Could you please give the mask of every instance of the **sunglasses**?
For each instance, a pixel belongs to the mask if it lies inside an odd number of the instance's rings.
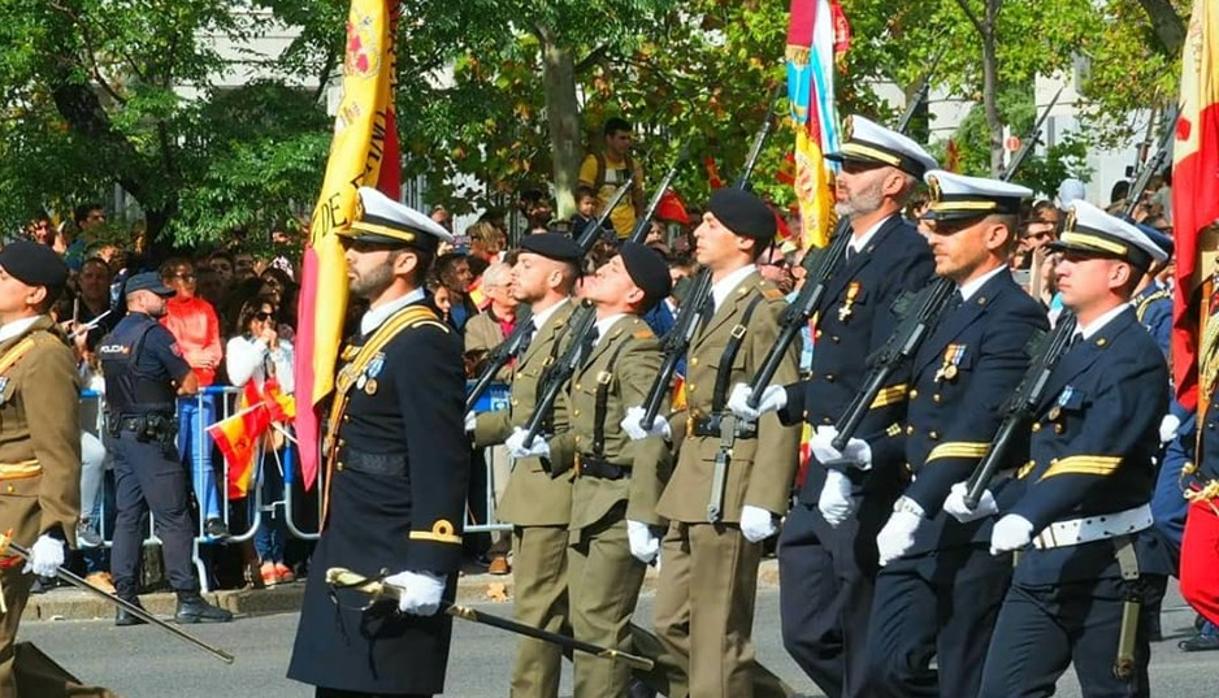
[[[253,318],[259,321],[266,321],[272,319],[274,316],[274,314],[270,312],[261,311],[257,312],[253,315]]]

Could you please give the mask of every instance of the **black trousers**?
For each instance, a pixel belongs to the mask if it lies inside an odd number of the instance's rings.
[[[1054,695],[1056,682],[1073,662],[1085,698],[1142,698],[1149,696],[1148,669],[1150,653],[1147,629],[1149,612],[1145,607],[1140,618],[1134,653],[1134,675],[1130,681],[1118,680],[1113,674],[1126,589],[1123,580],[1109,578],[1040,586],[1013,584],[1004,600],[990,645],[979,698],[1034,698]]]
[[[1010,554],[993,558],[985,544],[960,547],[899,559],[882,568],[876,580],[868,638],[868,666],[872,695],[896,698],[976,698],[991,634],[1011,578],[1012,562]],[[936,658],[938,670],[930,669],[931,658]]]
[[[116,515],[113,544],[111,552],[111,571],[118,594],[125,598],[132,598],[138,591],[137,571],[145,532],[141,526],[142,519],[150,510],[154,518],[156,533],[163,543],[166,572],[173,590],[181,592],[197,591],[199,587],[192,561],[192,544],[194,533],[189,506],[190,485],[186,470],[177,460],[168,458],[162,446],[152,442],[138,442],[132,432],[124,432],[109,441],[114,449],[114,471],[116,494]]]

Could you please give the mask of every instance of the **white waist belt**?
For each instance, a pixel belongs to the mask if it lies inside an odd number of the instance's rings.
[[[1097,515],[1052,523],[1034,538],[1033,546],[1038,549],[1050,549],[1075,545],[1127,535],[1149,528],[1153,522],[1150,503],[1118,513]]]

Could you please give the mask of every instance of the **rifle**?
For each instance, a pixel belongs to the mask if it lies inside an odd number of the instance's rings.
[[[493,381],[496,374],[515,356],[521,351],[526,337],[531,335],[533,328],[531,323],[522,321],[517,323],[512,334],[488,353],[483,369],[467,397],[466,404],[466,413],[472,409]],[[577,243],[585,255],[590,251],[614,208],[618,205],[633,185],[634,176],[632,172],[615,192],[597,219],[587,224],[577,239]]]
[[[1129,192],[1127,208],[1124,213],[1125,217],[1131,220],[1140,203],[1142,195],[1148,186],[1151,178],[1161,169],[1173,146],[1176,130],[1175,126],[1180,114],[1180,107],[1178,104],[1172,112],[1157,150],[1145,163]]]
[[[1046,337],[1043,349],[1037,352],[1025,374],[1002,410],[1004,417],[986,452],[967,481],[964,503],[972,510],[977,507],[982,496],[994,475],[1008,459],[1017,435],[1026,431],[1028,423],[1034,417],[1036,408],[1044,398],[1050,375],[1059,361],[1069,348],[1071,338],[1076,328],[1076,320],[1073,314],[1064,314],[1052,332]]]
[[[815,313],[823,299],[829,282],[844,257],[851,236],[849,218],[843,217],[838,221],[832,242],[827,248],[815,254],[809,252],[804,263],[808,275],[796,298],[783,312],[779,335],[765,357],[761,366],[750,384],[751,391],[748,400],[749,406],[756,408],[763,392],[770,382],[790,347]]]
[[[935,56],[929,68],[922,78],[913,98],[897,124],[897,131],[904,135],[908,130],[913,118],[918,110],[929,97],[930,81],[946,49],[942,47]]]
[[[871,367],[862,388],[852,400],[837,422],[836,427],[838,432],[832,441],[832,446],[840,451],[844,449],[885,384],[900,365],[914,356],[921,344],[932,331],[956,290],[956,283],[941,276],[928,284],[911,299],[909,309],[897,327],[878,351],[869,360]]]
[[[551,414],[559,392],[581,366],[586,356],[586,350],[591,348],[586,339],[595,326],[596,314],[593,305],[584,300],[573,314],[568,324],[568,335],[572,338],[558,361],[548,368],[543,377],[541,395],[526,424],[527,433],[523,443],[527,447],[531,445],[540,432],[547,416]]]
[[[1039,141],[1044,124],[1064,89],[1064,84],[1056,93],[1038,117],[1031,129],[1022,142],[1020,149],[1016,153],[1000,178],[1003,181],[1010,181],[1019,167]]]
[[[596,311],[592,303],[584,302],[576,310],[569,321],[566,336],[570,337],[569,344],[557,363],[551,366],[543,376],[541,395],[527,423],[527,434],[523,442],[526,447],[531,446],[541,429],[546,416],[550,414],[559,393],[580,368],[587,357],[587,351],[590,347],[588,339],[596,324]],[[629,241],[641,243],[646,238],[650,225],[650,221],[661,199],[687,156],[687,148],[683,145],[676,160],[664,177],[632,233]]]
[[[645,414],[641,420],[641,427],[646,430],[650,429],[670,388],[677,365],[688,349],[694,333],[699,325],[699,316],[712,285],[710,269],[704,268],[695,276],[690,292],[682,302],[674,325],[662,340],[662,365],[650,388],[643,405]],[[772,99],[766,119],[755,136],[751,149],[741,173],[734,184],[736,189],[745,189],[751,176],[766,140],[773,129],[776,102],[781,84]]]

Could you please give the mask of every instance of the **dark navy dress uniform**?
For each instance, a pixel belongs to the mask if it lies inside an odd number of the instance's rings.
[[[342,351],[335,401],[346,399],[345,408],[331,407],[324,446],[328,476],[324,526],[313,556],[288,677],[318,687],[318,696],[371,695],[375,696],[430,695],[443,692],[451,633],[451,616],[441,613],[427,617],[399,613],[395,602],[383,601],[364,609],[370,597],[355,590],[336,590],[333,600],[324,576],[330,567],[344,567],[368,578],[407,571],[447,575],[444,598],[452,600],[462,553],[462,531],[471,457],[463,426],[465,388],[460,337],[441,320],[421,290],[404,296],[382,311],[388,317],[354,337]],[[395,219],[372,221],[375,203],[362,187],[367,230],[354,223],[350,235],[381,242],[381,235],[392,234],[391,244],[410,232],[395,232],[403,223]],[[410,219],[409,225],[430,232],[430,225]],[[393,202],[391,214],[405,207]]]
[[[1029,366],[1027,348],[1035,333],[1048,327],[1043,309],[1001,268],[955,310],[948,311],[915,357],[908,409],[904,452],[915,477],[903,494],[921,508],[925,517],[915,532],[913,546],[902,556],[883,567],[877,579],[868,639],[874,696],[976,697],[990,633],[1008,585],[1012,567],[1011,555],[992,557],[988,551],[992,518],[962,524],[940,509],[954,484],[966,480],[987,449],[1002,420],[1002,406]],[[928,667],[933,656],[937,659],[938,671]]]
[[[1168,407],[1169,380],[1166,365],[1152,337],[1138,324],[1133,307],[1123,306],[1086,339],[1081,335],[1054,369],[1031,430],[1030,459],[1017,475],[1025,486],[1021,498],[1002,513],[1021,517],[1032,524],[1033,546],[1020,553],[1010,589],[1002,607],[991,642],[980,694],[981,698],[1009,698],[1053,695],[1057,680],[1073,661],[1085,696],[1148,696],[1148,609],[1142,608],[1135,638],[1131,676],[1123,680],[1114,676],[1124,603],[1139,594],[1139,585],[1123,580],[1123,552],[1134,550],[1140,568],[1145,557],[1157,555],[1158,536],[1151,535],[1150,499],[1155,480],[1154,457],[1159,447],[1158,426]],[[1074,202],[1059,244],[1065,249],[1088,251],[1101,245],[1138,259],[1139,242],[1107,233],[1106,219],[1115,220],[1084,202]],[[1095,229],[1071,230],[1074,216],[1099,221]]]
[[[119,597],[135,599],[138,589],[137,567],[145,530],[142,521],[151,509],[157,534],[162,541],[167,575],[174,591],[191,593],[199,589],[192,562],[193,529],[190,512],[188,476],[177,457],[174,441],[177,392],[173,383],[183,381],[192,371],[171,333],[148,314],[130,312],[103,339],[97,351],[104,374],[110,449],[114,458],[116,520],[110,568]]]
[[[1131,303],[1135,309],[1137,319],[1151,335],[1166,358],[1169,354],[1171,343],[1172,315],[1173,303],[1171,291],[1157,282],[1153,282],[1133,297]]]
[[[858,695],[864,677],[865,635],[877,565],[875,540],[907,478],[898,435],[904,418],[908,377],[896,374],[861,424],[856,435],[870,443],[874,460],[868,473],[851,472],[856,496],[862,499],[856,514],[834,529],[824,519],[816,506],[825,480],[825,467],[812,462],[797,502],[785,520],[779,541],[780,585],[782,628],[785,647],[798,664],[829,695]],[[785,425],[808,421],[814,428],[834,424],[861,387],[867,373],[866,357],[883,345],[898,321],[891,307],[900,295],[920,289],[931,278],[934,265],[925,240],[911,223],[896,215],[886,220],[863,249],[851,255],[830,280],[819,314],[811,378],[787,387],[787,406],[778,414]]]

